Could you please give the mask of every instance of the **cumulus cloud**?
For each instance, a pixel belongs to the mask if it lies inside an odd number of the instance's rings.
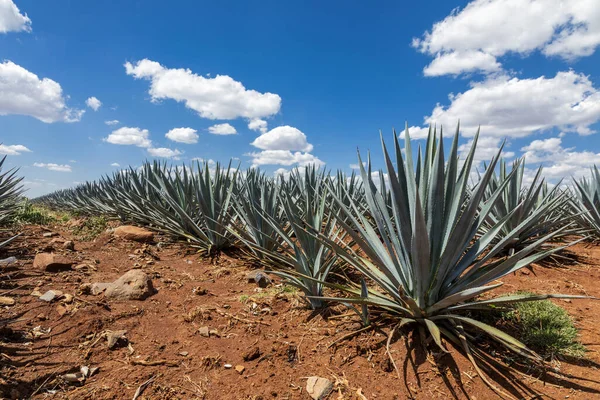
[[[120,121],[118,120],[109,120],[105,121],[105,124],[109,126],[113,126],[119,124]]]
[[[144,59],[133,64],[128,61],[125,65],[126,73],[138,79],[145,79],[150,81],[150,93],[153,102],[169,99],[184,103],[189,108],[197,112],[201,117],[209,119],[223,119],[228,120],[242,117],[247,119],[264,118],[278,113],[281,105],[281,98],[277,94],[269,93],[261,93],[255,90],[246,89],[243,84],[226,75],[218,75],[213,78],[196,74],[188,69],[169,69],[155,61]]]
[[[201,163],[207,162],[206,163],[210,166],[215,166],[216,164],[216,162],[212,159],[205,160],[204,158],[199,157],[195,157],[191,159],[193,160],[191,161],[197,161]]]
[[[499,71],[501,70],[501,65],[494,56],[480,51],[456,51],[451,53],[441,54],[437,54],[435,58],[428,66],[424,68],[423,72],[425,76],[456,75],[468,72],[482,71],[488,73]]]
[[[0,155],[20,155],[25,152],[31,152],[31,150],[26,147],[22,145],[4,145],[0,143]]]
[[[174,128],[165,134],[165,137],[173,141],[188,144],[194,144],[198,142],[199,136],[196,129],[188,128],[181,127],[183,128]]]
[[[23,31],[27,32],[31,32],[31,20],[26,14],[22,14],[12,0],[0,0],[0,33],[17,32]]]
[[[10,61],[0,62],[0,115],[7,115],[11,114],[31,116],[46,123],[61,122],[78,122],[85,111],[67,107],[60,84],[48,78],[40,79],[37,75]]]
[[[110,166],[115,167],[120,167],[120,164],[115,162],[113,163],[111,163]]]
[[[251,144],[254,146],[263,150],[282,150],[295,151],[293,150],[308,152],[312,151],[313,146],[307,142],[306,135],[298,129],[290,126],[279,126],[257,137]]]
[[[600,43],[600,10],[596,0],[473,0],[463,10],[456,9],[441,21],[434,24],[431,30],[424,33],[423,37],[413,39],[413,46],[421,52],[435,57],[434,61],[424,70],[426,75],[458,74],[464,72],[480,71],[486,73],[497,71],[501,67],[496,58],[512,53],[526,55],[534,51],[540,51],[547,56],[558,56],[568,60],[591,55]]]
[[[37,162],[33,164],[34,167],[45,168],[52,171],[65,172],[72,172],[72,170],[71,166],[66,164],[62,165],[54,163],[37,163]]]
[[[254,131],[258,131],[262,133],[266,133],[267,131],[267,127],[268,125],[266,121],[258,118],[255,118],[250,120],[248,124],[248,128]]]
[[[503,140],[501,138],[485,136],[480,136],[478,140],[476,149],[475,150],[473,165],[477,167],[482,162],[488,163],[494,157],[497,155]],[[471,149],[473,143],[472,139],[465,143],[460,145],[458,149],[461,160],[465,159]],[[506,143],[501,154],[504,159],[509,159],[515,157],[515,152],[506,150],[511,143]]]
[[[237,134],[236,128],[227,123],[222,123],[224,124],[217,124],[212,126],[208,128],[209,133],[219,135],[230,135]]]
[[[146,148],[151,147],[152,143],[149,137],[149,132],[147,129],[143,129],[136,127],[123,127],[113,131],[110,135],[102,140],[112,144],[125,145],[132,145]]]
[[[445,134],[451,136],[454,132],[454,128],[459,120],[465,136],[473,136],[480,125],[482,135],[500,137],[525,137],[537,132],[558,128],[566,132],[575,132],[581,135],[587,135],[594,132],[591,126],[600,120],[600,93],[587,76],[569,71],[557,73],[553,78],[540,77],[533,79],[523,79],[503,77],[492,78],[479,83],[473,83],[471,88],[462,93],[449,95],[450,104],[446,106],[438,104],[425,120],[426,125],[432,124],[443,125]]]
[[[169,158],[173,158],[177,159],[179,155],[183,154],[182,153],[182,152],[178,150],[174,150],[167,148],[150,148],[149,147],[148,152],[151,156],[158,157]]]
[[[349,164],[349,167],[352,169],[356,170],[360,169],[360,164],[356,163],[354,164]],[[366,162],[362,162],[363,166],[366,167],[367,165],[367,163]]]
[[[86,105],[90,108],[96,111],[101,107],[102,103],[98,98],[94,97],[89,97],[86,101]]]
[[[292,152],[288,150],[266,150],[259,152],[255,152],[247,154],[252,158],[252,163],[254,167],[264,165],[283,165],[288,166],[296,164],[300,166],[305,166],[310,164],[314,164],[318,166],[321,166],[325,164],[324,162],[315,156],[309,153],[297,151],[298,152]]]
[[[547,139],[535,140],[521,149],[528,165],[533,165],[540,164],[544,166],[543,175],[551,181],[555,182],[561,179],[573,177],[578,178],[589,174],[589,168],[594,165],[600,165],[600,153],[595,153],[591,151],[576,151],[575,148],[563,148],[561,138],[549,138]]]

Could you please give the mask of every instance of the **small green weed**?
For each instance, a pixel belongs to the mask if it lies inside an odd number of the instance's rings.
[[[516,304],[512,310],[503,313],[503,318],[520,331],[520,339],[527,345],[544,357],[551,358],[556,355],[562,355],[580,358],[585,355],[586,349],[578,340],[578,331],[567,311],[548,300],[525,302]]]
[[[43,207],[37,206],[25,199],[19,206],[14,218],[14,223],[19,224],[27,224],[48,225],[57,221],[57,220],[51,211]]]
[[[94,216],[85,219],[81,224],[73,228],[73,233],[79,236],[83,240],[93,240],[106,230],[108,225],[108,219],[103,216]]]

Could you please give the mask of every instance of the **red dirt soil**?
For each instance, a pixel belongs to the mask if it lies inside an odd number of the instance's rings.
[[[93,241],[79,241],[63,224],[52,228],[61,238],[75,240],[76,251],[56,250],[92,267],[56,273],[35,271],[32,266],[34,254],[43,250],[53,238],[44,238],[45,227],[25,226],[22,236],[1,256],[16,255],[20,264],[0,270],[0,294],[14,298],[17,305],[2,308],[0,320],[15,317],[0,333],[0,394],[7,398],[100,399],[132,399],[140,385],[152,378],[137,399],[307,399],[306,378],[315,375],[328,378],[335,383],[335,389],[328,399],[488,399],[497,397],[481,380],[468,360],[453,348],[450,355],[431,353],[427,355],[406,330],[390,347],[401,375],[397,375],[386,353],[388,327],[368,331],[330,345],[360,327],[358,316],[338,307],[329,315],[316,314],[307,309],[297,295],[278,284],[262,290],[246,280],[246,275],[253,267],[238,257],[223,255],[213,264],[183,244],[170,243],[166,237],[156,237],[161,245],[146,245],[112,238],[105,233]],[[529,370],[525,367],[493,376],[497,385],[517,398],[600,399],[600,302],[591,300],[557,300],[574,318],[588,352],[585,360],[560,359],[554,363],[560,372]],[[535,266],[504,279],[500,292],[528,291],[600,296],[600,246],[579,244],[569,251],[578,261],[567,266]],[[101,296],[77,294],[81,283],[112,281],[132,268],[141,268],[151,276],[157,293],[143,301],[108,302]],[[54,289],[76,296],[72,304],[61,301],[47,303],[30,294],[36,288],[41,293]],[[78,371],[82,365],[100,369],[83,383],[68,384],[61,376]],[[119,343],[110,351],[102,332],[125,330],[128,343]],[[208,337],[201,335],[199,329],[204,326],[216,331]],[[34,338],[37,326],[51,331]],[[498,360],[508,362],[503,353],[496,352]],[[234,368],[241,365],[244,369],[241,374]]]

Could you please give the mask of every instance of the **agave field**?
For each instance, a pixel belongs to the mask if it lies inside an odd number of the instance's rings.
[[[468,359],[474,371],[499,397],[514,397],[491,375],[489,365],[502,354],[511,354],[537,372],[555,368],[550,360],[495,323],[498,315],[522,304],[558,298],[573,303],[594,298],[590,295],[526,292],[501,290],[504,279],[541,262],[556,269],[566,248],[582,241],[591,247],[600,236],[600,172],[594,166],[587,178],[551,185],[544,180],[542,168],[530,170],[522,159],[509,163],[501,157],[502,149],[482,167],[476,165],[477,133],[468,152],[458,146],[458,128],[447,149],[440,133],[431,128],[427,141],[417,148],[406,131],[402,140],[395,132],[391,142],[381,141],[385,169],[375,171],[369,158],[365,163],[358,153],[359,173],[349,175],[309,166],[292,170],[289,175],[272,177],[255,169],[241,170],[231,164],[227,166],[196,162],[192,165],[175,166],[154,162],[32,200],[36,206],[89,218],[100,217],[149,228],[182,243],[194,253],[219,265],[221,258],[237,258],[276,277],[295,290],[304,307],[321,316],[340,306],[355,314],[362,325],[346,332],[338,341],[376,331],[385,333],[384,347],[394,375],[402,376],[408,366],[404,356],[392,353],[389,346],[402,336],[410,336],[433,354],[447,354],[453,349]],[[0,164],[0,223],[9,224],[22,194],[17,171],[1,172],[3,160]],[[0,239],[0,248],[13,240],[13,236]]]

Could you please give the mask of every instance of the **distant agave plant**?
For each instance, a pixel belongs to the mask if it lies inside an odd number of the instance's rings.
[[[553,253],[556,249],[538,251],[543,243],[561,232],[561,228],[531,241],[524,247],[505,257],[496,257],[528,227],[528,220],[523,221],[503,236],[501,232],[515,212],[509,212],[480,237],[477,233],[482,229],[494,206],[517,170],[511,171],[485,199],[492,175],[500,155],[500,151],[494,158],[476,186],[469,193],[468,184],[479,134],[475,135],[471,148],[463,163],[458,162],[458,128],[446,162],[442,140],[431,129],[423,155],[419,149],[418,165],[415,166],[408,129],[405,133],[406,158],[403,157],[398,137],[394,132],[395,160],[391,158],[382,138],[383,153],[387,169],[391,199],[391,210],[382,194],[376,187],[358,155],[362,178],[365,183],[365,193],[372,224],[354,203],[349,208],[337,199],[343,216],[337,221],[352,239],[356,247],[349,246],[342,240],[314,234],[334,251],[337,256],[366,276],[376,285],[364,297],[356,288],[347,288],[350,297],[320,297],[321,300],[376,306],[397,317],[398,326],[411,325],[423,327],[442,351],[447,351],[442,337],[462,348],[484,380],[493,387],[480,371],[474,357],[481,357],[481,350],[474,345],[473,330],[480,331],[511,350],[536,362],[541,362],[541,358],[524,344],[499,329],[473,318],[466,312],[486,310],[517,302],[541,300],[552,297],[574,297],[578,296],[516,294],[484,299],[476,297],[500,286],[497,280]]]
[[[542,176],[542,167],[539,167],[532,181],[528,184],[524,184],[525,160],[516,160],[512,166],[513,173],[507,172],[506,161],[501,159],[498,174],[494,172],[491,176],[483,197],[484,202],[493,197],[499,189],[503,187],[498,197],[480,230],[481,236],[489,231],[495,229],[499,221],[506,220],[498,233],[497,240],[508,237],[512,232],[517,232],[501,253],[513,253],[523,249],[537,240],[542,236],[572,223],[572,215],[567,212],[569,199],[568,192],[560,189],[560,183],[549,189]],[[563,230],[563,234],[570,232]]]
[[[335,251],[306,230],[316,231],[333,240],[340,238],[340,232],[336,225],[335,209],[328,205],[329,198],[325,172],[309,165],[303,170],[297,169],[292,171],[287,182],[281,178],[279,195],[284,217],[280,220],[255,206],[255,213],[261,214],[268,226],[264,232],[274,231],[277,235],[277,239],[282,245],[279,250],[260,247],[254,242],[242,238],[244,243],[269,259],[274,270],[272,273],[282,277],[291,285],[303,291],[313,309],[321,308],[325,304],[320,297],[323,293],[323,282],[327,280],[329,274],[337,259]]]
[[[152,221],[157,226],[168,229],[189,239],[209,255],[214,255],[224,248],[231,246],[232,236],[228,228],[235,216],[230,207],[237,190],[237,169],[232,170],[230,165],[223,170],[218,162],[212,170],[207,163],[197,162],[194,169],[189,172],[186,168],[165,170],[152,170],[152,175],[148,178],[151,185],[159,190],[159,194],[171,209],[160,209],[158,217]],[[162,217],[171,219],[168,224],[161,220]]]
[[[6,157],[5,155],[0,161],[0,226],[8,224],[13,218],[18,209],[18,201],[24,190],[22,183],[23,178],[17,176],[18,169],[11,169],[4,172],[3,167]],[[18,236],[12,236],[7,239],[0,241],[0,248],[4,247],[14,240]]]
[[[582,212],[580,221],[582,226],[596,238],[600,238],[600,172],[595,165],[591,170],[591,176],[588,178],[583,178],[578,181],[574,179],[574,183],[577,190],[577,197],[574,202],[577,208]]]
[[[18,169],[13,169],[3,172],[3,166],[7,157],[5,155],[0,161],[0,226],[10,221],[17,210],[17,205],[19,198],[24,191],[21,183],[23,178],[17,176]]]
[[[239,237],[242,241],[253,244],[248,247],[253,256],[259,259],[265,258],[266,254],[275,252],[282,246],[278,231],[281,230],[286,231],[285,217],[279,194],[281,186],[275,180],[268,178],[258,170],[252,168],[247,171],[244,177],[240,178],[238,195],[233,197],[233,205],[239,222],[231,227],[232,233]]]

